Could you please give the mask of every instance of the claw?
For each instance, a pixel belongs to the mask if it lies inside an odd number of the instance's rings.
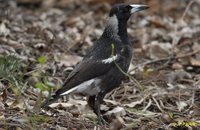
[[[100,117],[100,121],[99,124],[101,125],[105,125],[109,123],[104,119],[102,115]]]

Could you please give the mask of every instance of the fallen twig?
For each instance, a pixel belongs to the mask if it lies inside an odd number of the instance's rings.
[[[174,57],[167,57],[163,58],[150,61],[145,62],[136,66],[134,69],[140,67],[138,66],[142,66],[152,64],[158,62],[171,60],[176,59],[183,58],[196,54],[200,52],[200,48],[199,50],[193,51],[193,52],[182,55],[181,55]]]

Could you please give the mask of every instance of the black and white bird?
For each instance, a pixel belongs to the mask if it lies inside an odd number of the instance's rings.
[[[76,65],[74,69],[69,75],[61,88],[55,92],[55,95],[52,95],[52,98],[44,103],[41,107],[45,107],[49,105],[54,102],[61,97],[67,95],[74,93],[80,93],[89,96],[88,103],[90,107],[91,107],[98,118],[98,122],[101,124],[103,123],[103,119],[100,110],[100,104],[102,103],[103,99],[107,93],[116,88],[120,85],[125,76],[123,72],[127,72],[132,58],[132,49],[131,44],[128,37],[127,30],[127,21],[133,13],[149,8],[147,5],[125,4],[115,4],[111,10],[108,19],[107,24],[101,37],[94,43],[93,47],[91,47],[89,51],[80,63]]]

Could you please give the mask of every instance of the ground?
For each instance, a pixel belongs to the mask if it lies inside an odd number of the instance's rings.
[[[112,4],[119,2],[126,2],[133,3],[131,0],[81,0],[42,0],[9,0],[7,1],[1,1],[0,8],[0,116],[0,130],[45,129],[54,129],[58,130],[71,129],[75,130],[84,129],[91,129],[98,130],[102,129],[117,130],[125,130],[129,129],[138,130],[200,130],[200,4],[199,0],[135,0],[134,3],[142,3],[150,6],[150,9],[134,14],[129,21],[128,26],[128,31],[134,52],[132,62],[126,79],[119,88],[113,91],[107,95],[101,108],[105,112],[104,116],[109,123],[100,127],[97,123],[96,115],[91,111],[87,104],[87,98],[80,95],[73,95],[66,97],[51,105],[49,109],[40,109],[41,102],[62,85],[66,77],[73,68],[82,58],[86,53],[88,48],[92,46],[94,41],[99,38],[105,26],[106,19]]]

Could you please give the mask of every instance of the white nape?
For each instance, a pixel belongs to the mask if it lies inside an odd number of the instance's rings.
[[[114,16],[108,17],[107,28],[112,29],[110,31],[115,35],[119,34],[118,33],[118,20],[116,15],[112,15]]]

